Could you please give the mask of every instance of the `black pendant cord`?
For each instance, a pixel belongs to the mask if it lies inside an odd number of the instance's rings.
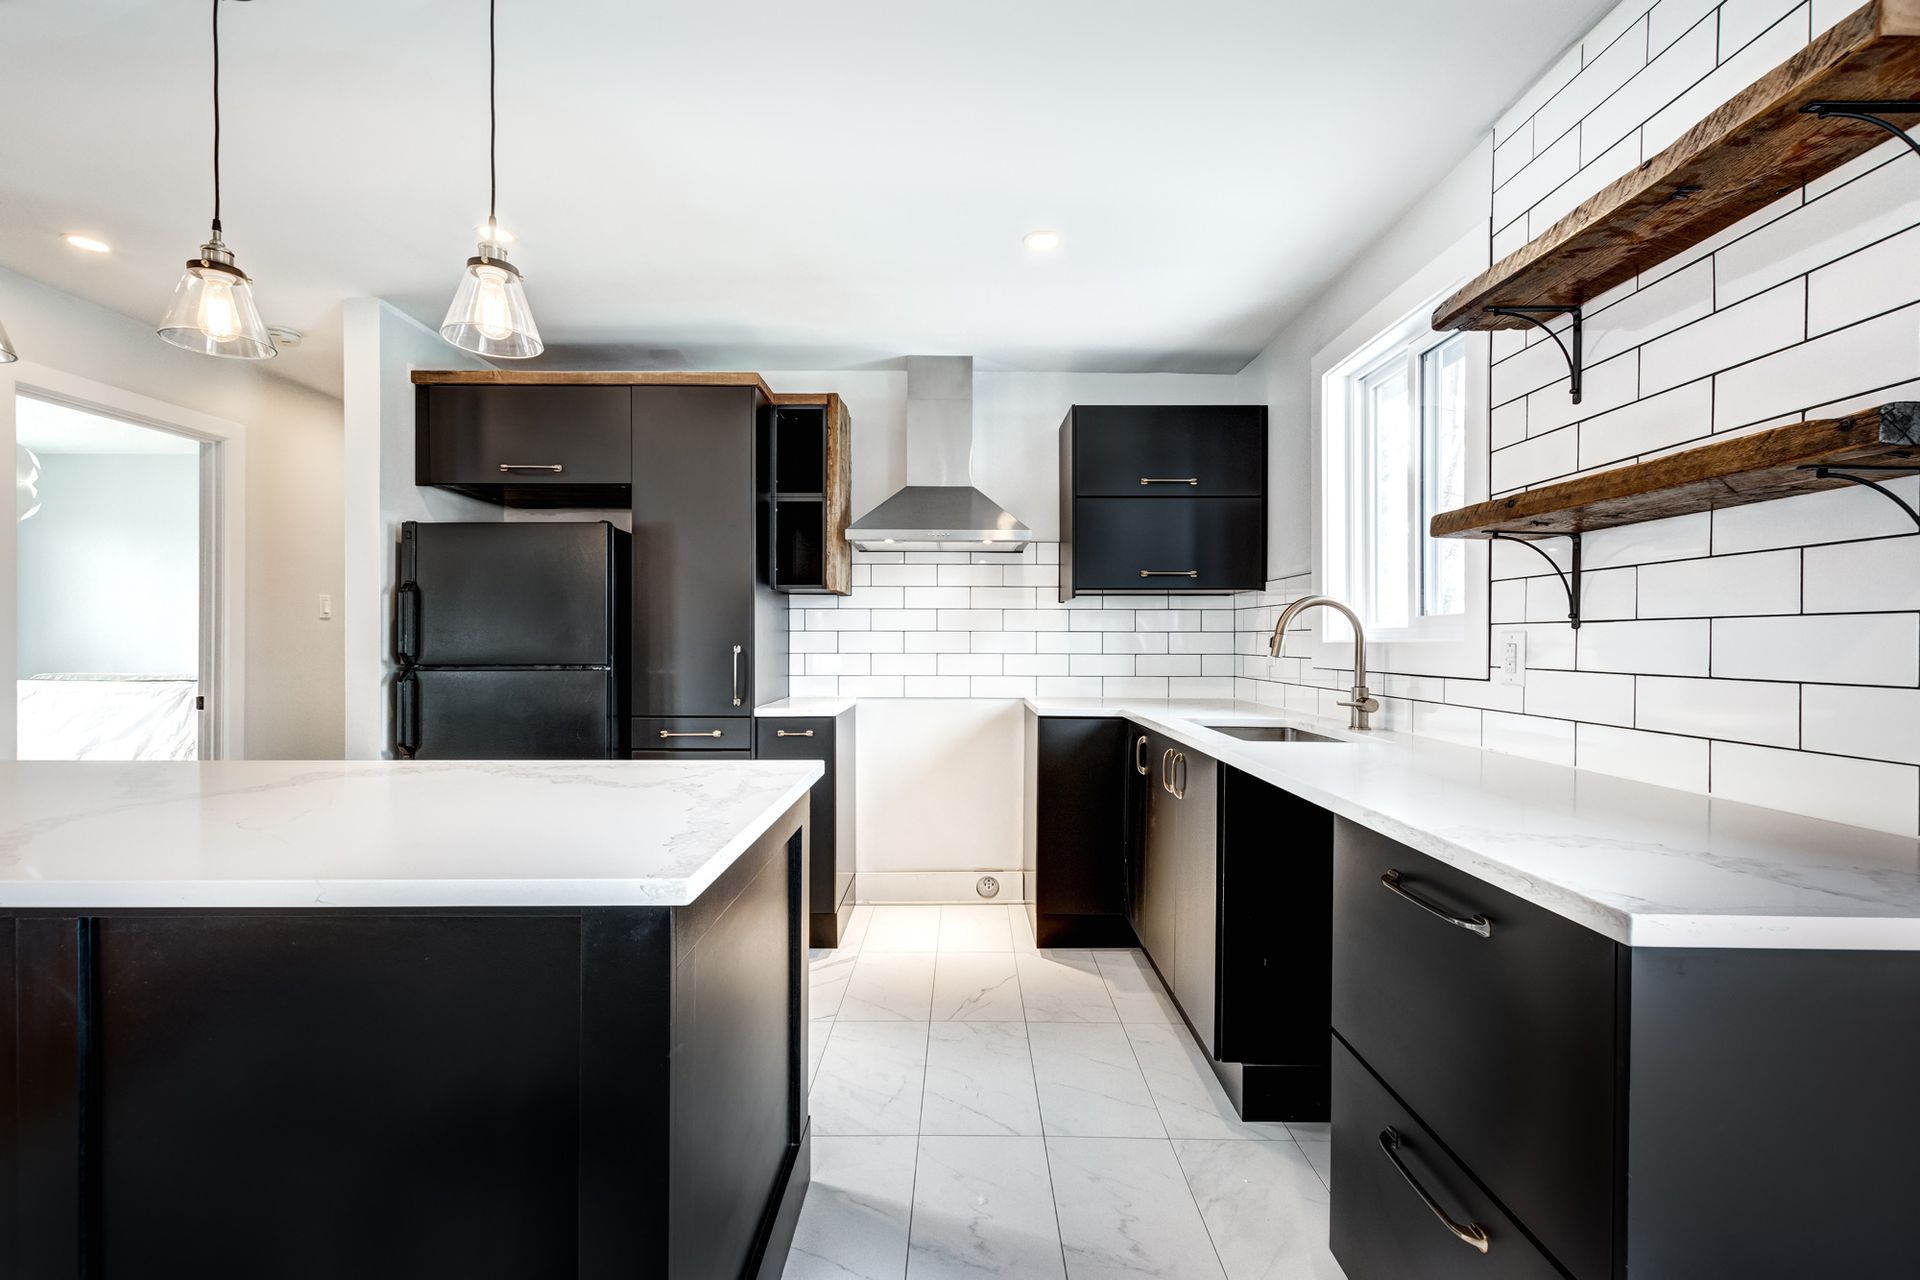
[[[211,226],[216,240],[222,232],[220,164],[221,141],[219,15],[221,0],[212,0],[213,78],[213,173],[214,195],[213,216]]]
[[[497,75],[496,24],[497,0],[489,0],[489,157],[490,179],[488,227],[490,241],[498,241],[497,215]]]
[[[1920,113],[1920,102],[1905,100],[1823,100],[1807,103],[1801,110],[1822,119],[1844,118],[1874,125],[1898,138],[1917,154],[1920,154],[1920,144],[1901,127],[1883,116],[1893,114],[1909,114]]]

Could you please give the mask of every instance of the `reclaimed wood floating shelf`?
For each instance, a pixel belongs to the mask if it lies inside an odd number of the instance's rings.
[[[1920,402],[1894,402],[1844,417],[1796,423],[1724,439],[1700,447],[1526,491],[1433,516],[1429,533],[1440,538],[1543,537],[1564,536],[1842,487],[1855,482],[1818,472],[1817,468],[1920,472]]]
[[[1431,320],[1436,331],[1519,328],[1528,321],[1489,313],[1494,306],[1573,309],[1760,210],[1789,192],[1888,140],[1887,133],[1867,123],[1803,114],[1806,103],[1822,100],[1913,100],[1920,96],[1920,0],[1878,0],[1857,10],[1701,121],[1673,144],[1607,187],[1441,304]]]
[[[758,373],[743,372],[645,371],[579,371],[488,369],[484,370],[413,371],[411,381],[417,385],[543,386],[576,386],[589,385],[754,387],[765,401],[772,402],[772,394]]]

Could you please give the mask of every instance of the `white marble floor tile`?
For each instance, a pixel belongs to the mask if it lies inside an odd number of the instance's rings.
[[[881,951],[908,952],[937,951],[942,907],[938,905],[897,905],[881,904],[873,907],[872,916],[860,948],[863,954]]]
[[[1286,1128],[1297,1142],[1331,1142],[1331,1126],[1329,1121],[1307,1122],[1287,1122]]]
[[[860,950],[870,927],[874,908],[872,904],[861,903],[856,905],[841,936],[839,950],[853,954]]]
[[[1122,1026],[1063,1023],[1028,1023],[1028,1030],[1045,1133],[1052,1135],[1119,1137],[1164,1137],[1166,1132]]]
[[[912,1226],[907,1271],[908,1280],[978,1280],[985,1276],[1013,1277],[1017,1280],[1064,1280],[1065,1275],[1048,1172],[1048,1156],[1041,1139],[1033,1137],[922,1137],[914,1181]]]
[[[937,957],[932,997],[932,1018],[937,1020],[1019,1021],[1026,1017],[1013,954],[942,952]]]
[[[920,1133],[935,1135],[1039,1135],[1042,1131],[1034,1071],[1029,1051],[1027,1024],[1019,1022],[936,1022],[931,1025]]]
[[[1330,1189],[1332,1178],[1331,1141],[1304,1140],[1297,1143],[1308,1160],[1320,1177],[1323,1183]]]
[[[838,1021],[901,1021],[924,1022],[929,1020],[935,972],[935,956],[931,953],[884,953],[864,952],[855,966],[836,1014]]]
[[[1029,913],[1029,903],[1013,903],[1007,905],[1013,948],[1017,952],[1031,953],[1037,949],[1032,923]]]
[[[1046,1141],[1062,1240],[1072,1280],[1222,1280],[1224,1272],[1171,1144],[1165,1140],[1049,1137]]]
[[[858,958],[857,953],[842,950],[824,952],[827,958],[814,961],[810,963],[809,1016],[815,1018],[832,1017],[837,1014]]]
[[[1028,1021],[1056,1022],[1117,1023],[1120,1019],[1092,953],[1088,951],[1050,949],[1015,957]]]
[[[1182,1023],[1180,1013],[1144,955],[1137,950],[1094,951],[1094,958],[1122,1023]]]
[[[922,1023],[836,1021],[808,1098],[815,1135],[917,1135],[926,1062],[928,1024]]]
[[[807,1030],[807,1051],[808,1057],[807,1082],[809,1090],[815,1078],[833,1027],[833,1018],[819,1018],[809,1022]]]
[[[1263,1139],[1292,1140],[1286,1126],[1277,1122],[1249,1124],[1241,1120],[1185,1025],[1136,1024],[1126,1027],[1135,1055],[1170,1137],[1192,1139]]]
[[[898,1280],[905,1272],[917,1137],[814,1137],[812,1144],[812,1176],[782,1280]]]
[[[1330,1253],[1328,1243],[1329,1196],[1325,1185],[1294,1141],[1175,1140],[1174,1150],[1229,1280],[1340,1280],[1344,1273]]]
[[[938,945],[941,952],[1012,952],[1012,931],[1004,905],[950,905],[942,905]]]

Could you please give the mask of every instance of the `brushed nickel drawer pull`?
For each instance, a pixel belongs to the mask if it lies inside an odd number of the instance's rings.
[[[1184,751],[1176,752],[1174,763],[1174,781],[1171,790],[1176,799],[1184,799],[1187,792],[1187,779],[1188,775],[1187,760]]]
[[[1398,1154],[1401,1139],[1394,1129],[1388,1128],[1379,1132],[1378,1141],[1381,1149],[1426,1206],[1454,1237],[1483,1254],[1489,1253],[1490,1239],[1487,1229],[1476,1223],[1459,1224],[1455,1222],[1435,1199],[1417,1180]]]
[[[815,731],[811,729],[800,731],[790,731],[782,729],[776,729],[776,738],[798,737],[803,738],[811,738],[815,736]]]
[[[1143,752],[1149,741],[1147,735],[1140,735],[1137,739],[1134,749],[1134,766],[1138,775],[1145,776],[1150,772],[1144,760]]]
[[[1140,578],[1162,577],[1177,577],[1196,578],[1200,575],[1197,569],[1181,571],[1160,571],[1141,569],[1139,573]]]
[[[723,737],[723,730],[716,729],[711,731],[689,731],[681,732],[661,730],[658,735],[660,739],[681,738],[708,738],[719,739]]]
[[[1483,915],[1476,915],[1470,918],[1458,917],[1427,901],[1401,885],[1401,873],[1396,869],[1390,869],[1381,876],[1381,883],[1386,889],[1449,924],[1475,934],[1482,938],[1491,938],[1491,922]]]
[[[1197,486],[1199,482],[1199,477],[1171,478],[1139,477],[1139,483],[1143,486],[1157,484],[1185,484],[1191,486]]]
[[[1161,769],[1161,783],[1163,790],[1171,794],[1173,789],[1171,783],[1171,774],[1173,759],[1175,752],[1174,748],[1167,748],[1163,753]]]
[[[516,471],[538,471],[559,474],[563,472],[563,464],[514,464],[500,463],[497,467],[501,473],[508,473]]]

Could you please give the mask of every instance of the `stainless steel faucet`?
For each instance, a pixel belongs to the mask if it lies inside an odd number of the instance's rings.
[[[1354,682],[1349,700],[1337,704],[1350,709],[1349,729],[1360,731],[1370,730],[1370,714],[1380,708],[1367,686],[1366,645],[1364,630],[1360,619],[1349,607],[1331,598],[1323,596],[1310,596],[1292,602],[1279,614],[1269,645],[1270,655],[1276,658],[1281,655],[1286,630],[1295,617],[1306,610],[1318,606],[1331,608],[1343,614],[1350,622],[1354,633]]]

